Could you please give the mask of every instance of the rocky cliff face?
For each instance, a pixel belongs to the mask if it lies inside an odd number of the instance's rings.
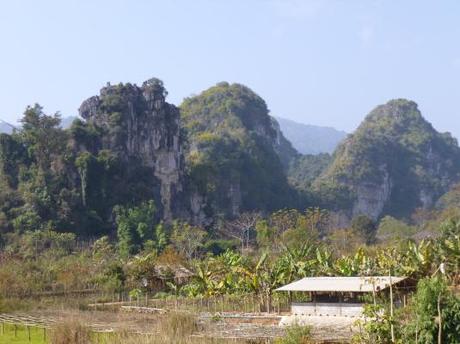
[[[334,154],[332,163],[323,175],[315,182],[316,190],[329,196],[340,193],[340,198],[345,198],[345,209],[349,217],[363,214],[375,219],[385,214],[396,216],[408,216],[416,207],[431,208],[438,198],[459,178],[460,168],[460,150],[455,139],[448,134],[439,133],[422,117],[416,103],[398,98],[374,109],[355,132],[341,144]],[[344,208],[344,203],[337,208]]]
[[[270,117],[265,102],[244,85],[221,83],[197,96],[186,100],[181,106],[181,112],[174,106],[165,101],[166,92],[161,81],[153,79],[146,82],[140,87],[130,84],[108,85],[100,91],[100,95],[92,97],[83,102],[80,108],[80,116],[87,121],[85,132],[96,132],[97,139],[88,139],[90,144],[82,144],[84,139],[76,140],[77,151],[88,150],[97,158],[101,151],[108,151],[122,161],[122,165],[138,164],[149,169],[153,183],[146,181],[142,186],[153,184],[155,198],[163,219],[169,221],[178,217],[200,224],[206,224],[217,215],[233,218],[243,211],[275,209],[290,205],[290,190],[285,173],[291,160],[299,155],[282,134],[275,120]],[[137,173],[145,176],[145,171]],[[144,194],[143,199],[150,197]]]
[[[182,189],[182,181],[183,163],[181,147],[180,118],[178,109],[165,101],[166,92],[161,81],[156,79],[147,80],[141,87],[132,84],[108,85],[101,90],[99,96],[92,97],[84,101],[79,110],[80,116],[101,133],[97,148],[114,152],[127,164],[132,158],[151,169],[152,177],[158,180],[160,195],[160,208],[162,212],[162,217],[167,221],[172,220],[175,209],[175,198]]]

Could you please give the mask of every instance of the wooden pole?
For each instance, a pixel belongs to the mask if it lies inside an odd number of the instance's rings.
[[[438,296],[437,304],[438,316],[439,321],[438,322],[438,344],[442,344],[442,322],[441,303],[441,291]]]
[[[373,301],[375,307],[376,305],[376,294],[375,287],[375,283],[374,279],[372,279],[373,293]]]
[[[342,293],[338,293],[339,301],[339,315],[342,316],[342,305],[343,297]]]
[[[393,289],[392,284],[391,269],[390,272],[389,276],[390,292],[390,322],[391,336],[391,340],[393,344],[395,341],[395,337],[393,319],[394,315],[393,302]]]
[[[317,293],[313,292],[314,308],[314,313],[316,316],[317,312],[317,307],[316,294]]]

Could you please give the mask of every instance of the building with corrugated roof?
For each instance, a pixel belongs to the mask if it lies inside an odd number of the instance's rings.
[[[378,294],[389,292],[391,286],[396,306],[405,304],[406,296],[407,292],[413,288],[413,284],[407,277],[387,276],[340,277],[331,277],[307,277],[276,289],[279,292],[289,292],[295,301],[291,302],[291,317],[322,316],[362,317],[365,302],[377,298]],[[292,323],[292,318],[287,320]]]

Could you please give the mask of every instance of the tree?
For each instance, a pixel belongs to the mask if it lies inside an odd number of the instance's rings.
[[[265,220],[261,220],[257,221],[255,228],[256,228],[256,239],[258,246],[267,250],[273,247],[273,246],[276,241],[276,230],[272,227],[269,225],[268,221],[264,219]]]
[[[257,222],[259,221],[261,217],[260,213],[254,212],[247,212],[242,214],[234,220],[225,223],[222,229],[224,235],[237,239],[241,242],[241,251],[243,252],[244,250],[249,248],[250,239],[251,235],[251,231],[255,230]]]
[[[129,208],[130,207],[116,206],[114,208],[115,219],[117,226],[117,231],[119,251],[121,256],[126,257],[139,252],[143,248],[143,244],[148,240],[154,240],[154,216],[156,209],[153,201],[149,201],[147,202],[143,202],[140,206]]]
[[[22,127],[20,134],[22,140],[28,148],[30,156],[34,158],[40,168],[45,171],[49,168],[51,161],[56,154],[62,149],[64,140],[64,131],[60,128],[61,118],[59,114],[57,113],[52,116],[44,115],[42,107],[38,104],[36,104],[32,107],[28,106],[21,121]]]
[[[435,259],[434,245],[432,240],[423,240],[418,244],[413,241],[408,241],[404,247],[406,252],[403,258],[399,263],[401,269],[406,275],[416,277],[426,276],[433,272],[434,259]]]
[[[177,221],[173,223],[173,227],[171,239],[171,242],[175,249],[187,259],[189,260],[196,257],[196,254],[199,248],[202,247],[205,238],[207,234],[205,231],[198,227],[192,226],[190,224]]]
[[[452,281],[454,285],[457,285],[460,280],[460,220],[452,219],[447,221],[442,224],[441,229],[442,234],[439,241],[438,253],[440,262],[444,263],[446,267],[446,274]]]
[[[335,253],[339,256],[348,254],[351,252],[356,251],[357,248],[365,244],[365,240],[360,233],[358,233],[352,229],[346,228],[344,229],[337,229],[329,233],[326,239],[329,245],[333,248]]]
[[[352,229],[356,231],[362,235],[365,239],[366,243],[369,244],[373,243],[375,240],[376,225],[374,221],[368,217],[364,215],[359,215],[352,220],[352,224],[351,225]]]
[[[317,241],[322,233],[324,233],[329,220],[329,215],[327,211],[319,208],[308,208],[303,214],[296,211],[289,211],[282,218],[287,222],[289,228],[281,233],[280,237],[283,244],[288,247],[301,247],[306,242],[312,242]],[[278,220],[283,225],[287,224]]]
[[[440,339],[442,343],[460,343],[460,338],[458,335],[460,327],[460,299],[449,290],[446,283],[442,277],[436,277],[422,279],[418,284],[416,293],[411,310],[411,321],[404,327],[403,334],[406,340],[411,341],[416,337],[419,343],[439,343],[438,336],[440,334]],[[441,333],[439,330],[439,324],[441,324]]]
[[[377,230],[376,235],[379,240],[386,241],[397,241],[402,239],[406,239],[410,237],[416,233],[417,229],[415,226],[411,226],[402,221],[396,219],[390,216],[386,216],[381,219]]]
[[[312,234],[320,235],[324,234],[324,233],[329,222],[329,211],[316,207],[312,208],[307,208],[301,220],[307,228],[308,231]]]
[[[150,79],[144,82],[142,86],[145,88],[150,88],[155,92],[153,93],[158,94],[165,98],[169,94],[164,86],[164,85],[163,81],[157,78],[150,78]]]

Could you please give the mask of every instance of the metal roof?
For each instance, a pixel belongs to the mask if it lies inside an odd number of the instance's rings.
[[[367,276],[363,277],[308,277],[291,283],[277,289],[275,291],[291,291],[324,292],[366,292],[379,291],[389,287],[390,285],[390,276]],[[407,277],[401,277],[391,276],[391,284],[393,285],[400,282]]]

